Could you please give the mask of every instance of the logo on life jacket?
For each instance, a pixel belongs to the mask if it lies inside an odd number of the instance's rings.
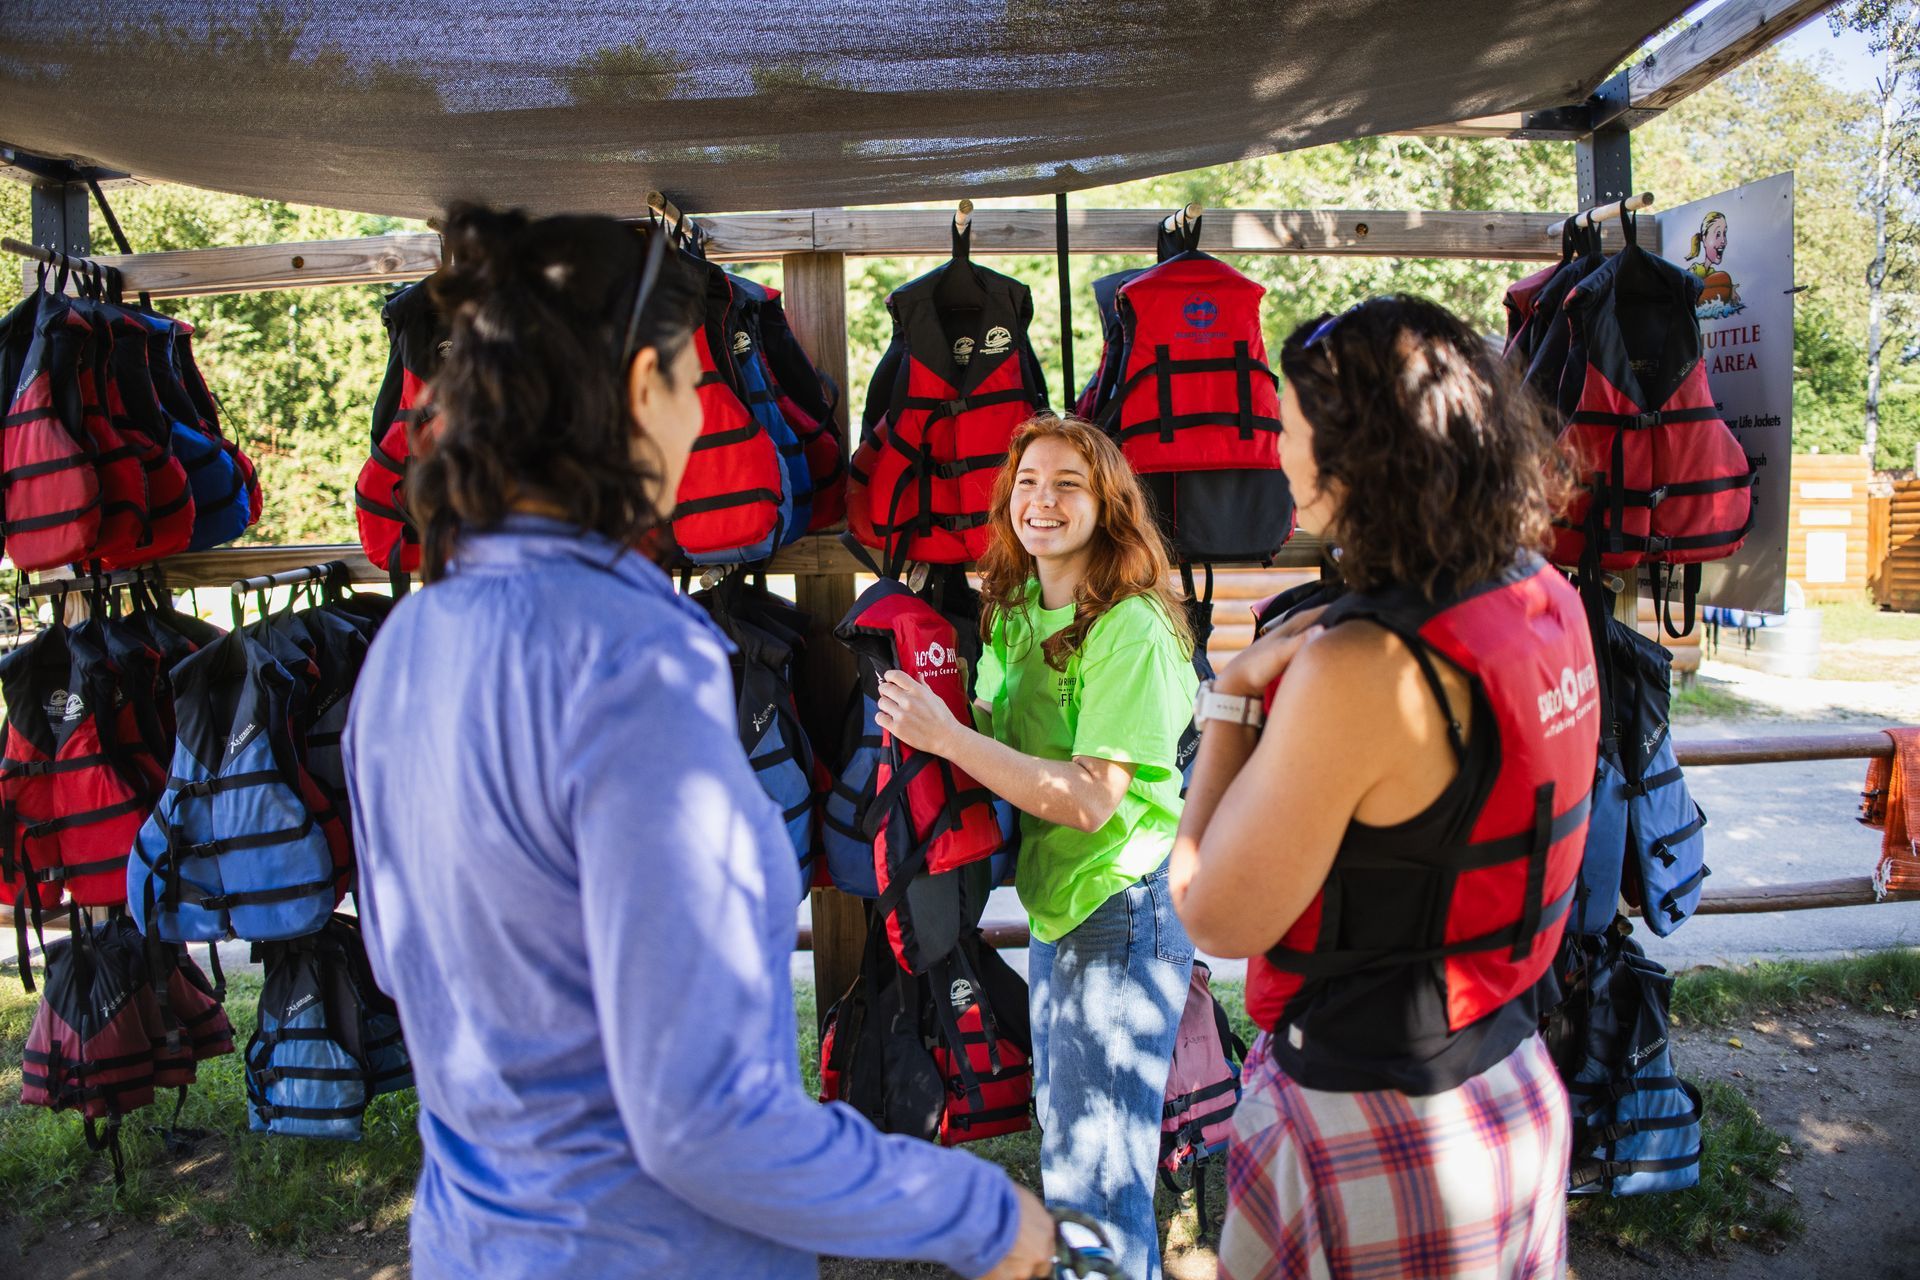
[[[776,708],[774,704],[770,703],[762,710],[752,716],[752,725],[756,733],[763,731],[774,716]]]
[[[974,997],[972,984],[966,979],[958,978],[952,982],[949,994],[950,1003],[956,1011],[963,1011],[972,1005]]]
[[[228,744],[229,752],[238,751],[253,735],[256,731],[258,726],[254,724],[248,724],[230,738]]]
[[[1010,348],[1012,340],[1010,332],[1005,326],[994,326],[987,331],[981,351],[985,354],[992,355],[1003,353]]]
[[[970,363],[975,346],[972,338],[964,336],[955,340],[952,349],[953,362],[959,366],[965,366]]]
[[[957,673],[958,652],[945,647],[940,641],[934,641],[926,648],[914,653],[915,664],[922,670],[923,675],[929,677]]]
[[[317,997],[311,994],[303,996],[287,1007],[283,1020],[289,1020],[301,1011],[316,1002]]]
[[[1192,330],[1201,331],[1212,329],[1218,318],[1218,308],[1213,296],[1203,292],[1195,292],[1187,297],[1183,305],[1182,316],[1186,323]],[[1181,335],[1198,338],[1200,333]]]
[[[451,340],[447,339],[439,342],[436,349],[439,357],[445,359],[450,352],[451,346]]]
[[[80,694],[57,689],[46,701],[46,710],[49,718],[57,718],[63,722],[71,722],[80,718],[85,714],[85,704]]]
[[[1571,714],[1577,717],[1590,709],[1597,686],[1597,679],[1594,667],[1589,664],[1576,671],[1571,667],[1563,668],[1558,683],[1536,697],[1540,721],[1545,724],[1559,716]],[[1566,726],[1555,726],[1555,731]]]
[[[731,345],[733,354],[737,356],[746,354],[751,349],[751,339],[748,333],[741,331],[734,333]]]

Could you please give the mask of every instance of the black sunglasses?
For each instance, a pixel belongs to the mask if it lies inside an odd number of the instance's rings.
[[[658,281],[664,262],[667,236],[657,228],[650,233],[647,253],[622,346],[621,363],[623,367],[636,353],[636,342],[640,321],[646,305]]]

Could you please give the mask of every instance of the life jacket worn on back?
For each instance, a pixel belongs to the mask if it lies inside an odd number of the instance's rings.
[[[1231,1120],[1241,1095],[1241,1072],[1248,1047],[1233,1031],[1227,1013],[1210,991],[1210,967],[1195,960],[1173,1052],[1163,1106],[1159,1167],[1161,1182],[1178,1195],[1183,1189],[1179,1180],[1184,1175],[1196,1192],[1197,1221],[1203,1234],[1207,1227],[1205,1161],[1225,1153],[1231,1133]]]
[[[1569,1195],[1618,1195],[1680,1190],[1697,1184],[1702,1144],[1702,1103],[1696,1088],[1674,1074],[1668,1012],[1673,978],[1642,952],[1623,925],[1600,936],[1568,935],[1558,965],[1566,998],[1546,1024],[1546,1038],[1567,1087],[1573,1118]]]
[[[1753,525],[1754,465],[1719,415],[1701,358],[1702,342],[1693,307],[1700,286],[1696,277],[1630,243],[1571,291],[1565,308],[1576,344],[1584,354],[1581,392],[1561,438],[1585,483],[1556,527],[1553,559],[1572,566],[1591,556],[1602,569],[1630,569],[1645,561],[1686,567],[1686,629],[1690,629],[1700,563],[1733,555]]]
[[[1259,309],[1266,288],[1219,260],[1193,249],[1171,257],[1119,285],[1114,298],[1120,342],[1116,387],[1100,411],[1100,423],[1115,439],[1153,497],[1156,514],[1178,560],[1270,559],[1294,532],[1293,503],[1280,463],[1278,380],[1268,366]]]
[[[986,862],[1003,844],[991,794],[949,761],[912,749],[882,730],[871,775],[850,799],[844,793],[829,797],[829,814],[841,831],[852,829],[868,851],[888,937],[902,967],[920,973],[952,950],[963,928],[977,922],[988,885]],[[898,668],[927,684],[959,718],[971,717],[958,633],[949,619],[897,581],[883,577],[862,594],[834,632],[854,652],[864,719],[884,673]]]
[[[976,561],[990,543],[989,510],[995,473],[1004,462],[1014,430],[1047,404],[1042,378],[1027,335],[1032,316],[1031,294],[1019,281],[970,263],[963,237],[956,237],[956,258],[894,291],[886,300],[893,323],[893,339],[870,384],[862,441],[850,467],[848,526],[863,544],[880,549],[886,573],[895,577],[907,561],[954,564]]]
[[[9,326],[8,344],[23,344],[17,385],[8,389],[10,398],[4,424],[0,424],[0,505],[6,553],[19,570],[40,570],[85,559],[97,542],[101,526],[100,487],[86,441],[74,433],[80,420],[72,364],[81,336],[67,298],[43,288],[31,300],[35,307],[32,324]]]
[[[116,1183],[123,1179],[117,1129],[126,1115],[154,1101],[156,1089],[177,1089],[174,1125],[199,1061],[233,1051],[232,1027],[208,983],[181,948],[160,948],[156,956],[124,916],[82,926],[70,937],[57,940],[46,949],[47,986],[21,1054],[21,1104],[82,1113],[90,1146],[112,1154]]]
[[[344,886],[333,846],[315,813],[312,786],[297,758],[287,711],[294,677],[246,634],[234,630],[192,656],[173,671],[179,735],[165,793],[137,836],[127,868],[127,897],[142,932],[171,941],[224,939],[279,940],[315,932],[325,923]]]
[[[1581,601],[1561,576],[1536,558],[1523,555],[1501,576],[1432,603],[1406,588],[1344,595],[1321,616],[1326,627],[1364,619],[1393,633],[1413,653],[1448,723],[1460,774],[1426,812],[1389,830],[1350,823],[1323,887],[1274,948],[1249,968],[1249,1011],[1274,1034],[1275,1058],[1305,1087],[1342,1090],[1390,1088],[1423,1095],[1451,1088],[1503,1058],[1531,1032],[1538,1016],[1536,987],[1547,975],[1573,900],[1585,838],[1599,724],[1598,678]],[[1454,724],[1436,664],[1445,661],[1466,677],[1474,704],[1470,727]]]
[[[75,643],[68,627],[56,622],[0,661],[0,688],[6,699],[6,747],[0,762],[0,902],[14,905],[23,980],[31,984],[25,937],[26,919],[67,903],[92,907],[114,907],[126,901],[127,850],[153,802],[132,759],[144,749],[139,741],[121,741],[120,696],[101,648]]]
[[[817,850],[817,799],[826,775],[800,722],[792,684],[794,659],[803,646],[810,618],[794,605],[735,575],[689,597],[704,607],[733,644],[732,668],[737,700],[738,730],[742,746],[764,790],[779,806],[802,873],[802,893],[813,885]]]
[[[735,277],[734,290],[752,303],[751,317],[760,357],[766,366],[779,409],[804,442],[811,483],[809,531],[820,531],[841,523],[846,517],[847,474],[844,437],[834,417],[841,393],[831,378],[816,368],[790,328],[777,288]]]
[[[1669,726],[1671,652],[1622,622],[1608,618],[1602,667],[1604,720],[1591,818],[1576,900],[1576,929],[1598,934],[1612,926],[1620,895],[1641,909],[1647,927],[1658,936],[1669,935],[1695,911],[1709,870],[1704,861],[1706,815],[1692,798],[1677,760]]]
[[[315,935],[259,945],[255,950],[265,969],[256,1030],[245,1049],[249,1129],[288,1136],[359,1140],[365,1108],[375,1096],[413,1086],[413,1076],[394,1003],[374,983],[356,919],[336,914]]]
[[[387,369],[374,406],[370,454],[357,477],[354,491],[355,513],[361,547],[375,565],[391,572],[410,574],[419,570],[420,534],[404,510],[404,484],[415,441],[430,438],[433,413],[428,385],[439,367],[450,338],[447,324],[433,304],[425,280],[408,285],[388,296],[381,313],[390,344]]]

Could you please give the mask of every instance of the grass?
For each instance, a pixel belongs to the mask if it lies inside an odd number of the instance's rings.
[[[1823,643],[1846,644],[1864,640],[1887,640],[1910,641],[1920,646],[1920,614],[1883,611],[1864,598],[1856,601],[1819,604]]]
[[[1672,694],[1670,708],[1675,719],[1686,721],[1749,715],[1761,710],[1752,701],[1698,678],[1697,678],[1675,688]]]
[[[1865,599],[1821,605],[1821,658],[1815,675],[1820,679],[1866,681],[1920,681],[1920,615],[1881,611]]]
[[[208,1132],[192,1155],[169,1157],[151,1127],[165,1119],[158,1107],[129,1118],[121,1136],[128,1170],[125,1188],[114,1188],[108,1161],[87,1148],[80,1118],[18,1105],[19,1057],[39,997],[24,995],[11,974],[0,974],[0,1198],[25,1225],[28,1241],[65,1223],[118,1218],[156,1222],[180,1234],[243,1228],[255,1241],[304,1253],[340,1240],[356,1223],[377,1231],[405,1225],[420,1157],[415,1096],[410,1091],[377,1099],[369,1109],[360,1143],[342,1144],[252,1134],[246,1128],[243,1075],[238,1054],[202,1063],[181,1123]],[[1785,1239],[1798,1229],[1790,1212],[1762,1203],[1757,1188],[1780,1171],[1780,1141],[1736,1091],[1711,1080],[1704,1085],[1707,1120],[1701,1187],[1674,1195],[1580,1202],[1572,1212],[1575,1229],[1635,1247],[1656,1244],[1683,1251],[1710,1249],[1728,1237]],[[1895,950],[1824,963],[1768,962],[1740,969],[1703,969],[1679,975],[1672,1002],[1677,1022],[1706,1025],[1739,1022],[1756,1011],[1816,1006],[1830,1000],[1878,1012],[1902,1012],[1920,1002],[1920,950]],[[1033,1130],[973,1145],[973,1152],[1001,1164],[1027,1186],[1039,1187],[1040,1136]],[[810,984],[795,985],[801,1075],[810,1094],[819,1091],[815,1004]],[[1161,1192],[1158,1213],[1176,1252],[1198,1241],[1191,1197]],[[238,973],[230,979],[228,1010],[240,1045],[252,1033],[259,978]],[[1242,1038],[1254,1038],[1240,984],[1222,981],[1214,989]],[[1208,1239],[1216,1239],[1225,1193],[1217,1161],[1210,1177]]]

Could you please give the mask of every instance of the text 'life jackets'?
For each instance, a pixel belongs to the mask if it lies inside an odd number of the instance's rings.
[[[868,847],[887,933],[901,966],[921,973],[953,948],[963,928],[977,921],[990,885],[986,863],[1004,842],[992,795],[949,761],[911,748],[881,730],[873,772],[854,795],[829,796],[829,814]],[[834,633],[854,652],[863,714],[877,697],[881,676],[898,669],[926,684],[960,718],[971,718],[959,636],[950,620],[898,582],[883,577],[861,595]]]
[[[377,567],[404,574],[419,571],[420,533],[404,509],[404,482],[416,440],[430,440],[433,414],[428,387],[449,345],[449,327],[433,304],[425,280],[403,287],[387,297],[381,315],[390,343],[387,369],[374,406],[370,454],[357,477],[354,490],[355,513],[362,550]]]
[[[1411,649],[1447,720],[1460,774],[1425,815],[1387,830],[1350,824],[1323,888],[1249,977],[1249,1009],[1275,1030],[1275,1055],[1292,1077],[1314,1088],[1399,1087],[1418,1094],[1449,1088],[1492,1063],[1469,1060],[1490,1053],[1501,1059],[1529,1032],[1536,1013],[1521,1001],[1548,971],[1573,899],[1585,840],[1600,716],[1597,673],[1581,602],[1564,577],[1527,555],[1501,575],[1466,592],[1431,603],[1409,588],[1345,595],[1322,615],[1323,626],[1364,619],[1388,630]],[[1444,661],[1467,677],[1474,707],[1470,735],[1453,721],[1435,661]],[[1356,1084],[1354,1072],[1377,1069],[1387,1080]],[[1501,1013],[1515,1024],[1489,1023],[1463,1038],[1466,1028]],[[1502,1046],[1485,1042],[1493,1026],[1513,1041]],[[1386,1036],[1366,1055],[1355,1047]],[[1412,834],[1425,821],[1432,832]]]
[[[894,576],[908,560],[952,565],[979,559],[990,542],[989,510],[996,471],[1004,464],[1014,430],[1047,404],[1042,377],[1027,334],[1033,311],[1030,291],[1016,280],[971,263],[959,238],[955,259],[894,291],[886,301],[893,320],[893,338],[870,383],[861,444],[852,462],[848,502],[849,528],[864,545],[881,549],[886,574]]]

